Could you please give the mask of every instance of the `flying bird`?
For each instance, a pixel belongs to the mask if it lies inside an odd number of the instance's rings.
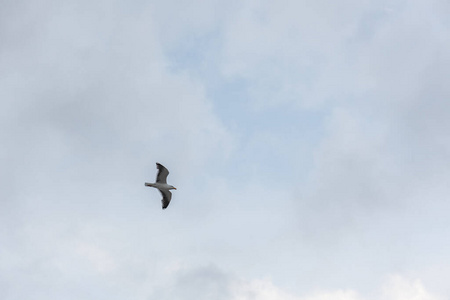
[[[162,209],[166,209],[168,206],[170,202],[172,197],[172,193],[169,191],[173,189],[176,190],[175,186],[169,185],[167,183],[167,176],[169,175],[169,171],[162,164],[158,163],[156,163],[156,164],[158,171],[155,183],[145,183],[145,186],[148,186],[153,187],[158,189],[162,195]]]

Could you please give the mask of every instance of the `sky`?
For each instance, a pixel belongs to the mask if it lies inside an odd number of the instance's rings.
[[[165,0],[56,1],[4,0],[0,2],[0,236],[0,298],[6,300],[27,299],[112,299],[327,300],[436,300],[450,299],[450,217],[450,168],[450,3],[445,0],[353,0],[279,1]],[[169,169],[168,183],[177,187],[168,210],[161,210],[160,193],[143,185],[155,179],[157,161]]]

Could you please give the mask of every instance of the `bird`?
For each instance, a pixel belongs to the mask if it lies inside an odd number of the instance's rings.
[[[161,201],[162,201],[162,208],[163,210],[167,208],[170,202],[172,197],[172,192],[171,194],[170,190],[176,190],[175,186],[169,185],[167,183],[167,177],[169,174],[169,170],[162,165],[163,164],[157,163],[156,164],[158,171],[156,178],[156,182],[154,183],[149,183],[145,182],[145,186],[153,187],[158,189],[163,197]]]

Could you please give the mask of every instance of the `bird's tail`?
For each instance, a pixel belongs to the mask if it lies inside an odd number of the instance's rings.
[[[155,186],[151,183],[149,183],[145,182],[145,186],[149,186],[152,187]]]

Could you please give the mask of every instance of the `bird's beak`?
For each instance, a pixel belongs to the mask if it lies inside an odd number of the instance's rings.
[[[178,189],[174,187],[175,191],[176,190]]]

